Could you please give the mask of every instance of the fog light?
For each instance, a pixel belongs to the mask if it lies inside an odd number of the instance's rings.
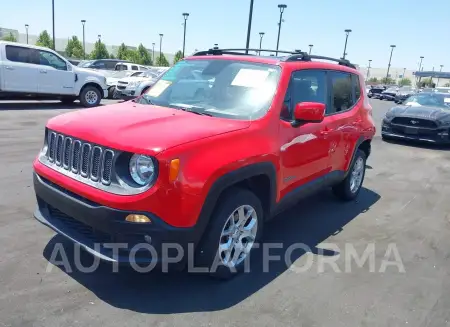
[[[151,223],[151,219],[144,215],[136,214],[131,214],[127,216],[125,220],[129,222],[140,223]]]

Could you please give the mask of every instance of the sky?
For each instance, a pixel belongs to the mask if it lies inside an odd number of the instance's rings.
[[[318,0],[314,1],[298,0],[254,0],[253,19],[251,33],[251,48],[259,48],[259,32],[264,32],[263,48],[275,49],[278,30],[279,10],[277,6],[281,2],[287,5],[283,15],[279,50],[309,50],[308,44],[314,44],[312,53],[333,57],[342,57],[345,39],[345,29],[351,29],[347,47],[347,59],[361,66],[367,66],[368,59],[372,59],[372,67],[382,68],[388,65],[391,44],[395,44],[391,67],[417,69],[420,56],[424,56],[423,65],[425,70],[440,69],[440,65],[444,65],[443,71],[450,71],[450,44],[445,36],[450,28],[450,0],[429,0],[425,2],[417,0]],[[163,52],[173,53],[182,48],[183,34],[183,12],[191,13],[187,22],[186,53],[190,54],[196,49],[209,49],[217,42],[221,48],[245,48],[250,0],[130,0],[126,1],[96,0],[55,0],[55,29],[57,39],[76,35],[82,38],[81,19],[86,19],[86,41],[95,42],[99,33],[105,43],[117,45],[121,43],[136,46],[141,42],[149,49],[154,41],[159,49],[159,34],[164,33],[162,45]],[[51,0],[6,0],[1,6],[2,11],[0,27],[17,29],[25,34],[24,24],[30,24],[29,33],[37,35],[46,28],[51,34],[52,25]]]

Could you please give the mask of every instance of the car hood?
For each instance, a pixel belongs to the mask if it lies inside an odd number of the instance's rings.
[[[123,103],[81,110],[72,112],[54,117],[47,124],[48,128],[76,138],[120,150],[138,153],[153,155],[172,147],[209,137],[248,128],[252,122],[204,116],[175,109],[149,105],[143,105],[131,101]]]
[[[128,83],[138,81],[142,81],[151,79],[152,78],[144,77],[124,77],[126,78],[122,78],[121,77],[120,82],[124,82]]]
[[[436,107],[428,106],[398,106],[391,109],[391,112],[397,117],[404,117],[419,118],[435,120],[450,120],[450,108],[448,109]]]

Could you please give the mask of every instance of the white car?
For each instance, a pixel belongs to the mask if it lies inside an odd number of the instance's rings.
[[[137,76],[132,76],[119,80],[116,87],[116,92],[115,96],[124,99],[129,99],[141,95],[136,93],[136,90],[141,83],[145,81],[154,81],[161,75],[157,72],[150,69]]]
[[[120,71],[115,71],[110,74],[106,76],[106,82],[108,90],[108,98],[112,100],[117,85],[120,80],[127,77],[134,77],[142,75],[144,73],[141,71],[131,71],[124,70]]]
[[[66,103],[71,103],[78,99],[84,107],[98,106],[102,98],[107,97],[106,77],[102,74],[89,69],[81,68],[73,65],[67,60],[51,49],[31,45],[0,41],[0,99],[28,99],[32,98],[43,99],[58,99]]]

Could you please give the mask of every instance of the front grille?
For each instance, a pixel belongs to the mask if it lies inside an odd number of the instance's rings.
[[[84,178],[89,179],[95,182],[100,182],[105,185],[109,185],[111,181],[113,162],[116,153],[113,150],[96,145],[51,131],[49,130],[47,140],[48,149],[46,155],[50,164],[71,172]]]
[[[117,89],[122,90],[123,90],[127,87],[119,85],[118,84]]]
[[[435,121],[425,119],[415,118],[401,117],[397,117],[392,120],[392,124],[393,124],[416,127],[427,128],[437,128],[437,125]]]

